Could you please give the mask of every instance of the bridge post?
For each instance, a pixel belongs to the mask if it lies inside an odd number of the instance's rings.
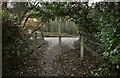
[[[61,26],[62,22],[60,17],[60,22],[58,30],[59,34],[59,43],[61,43]]]

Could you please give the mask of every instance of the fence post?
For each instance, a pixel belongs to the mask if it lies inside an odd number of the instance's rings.
[[[34,41],[35,39],[34,48],[34,53],[33,53],[35,57],[37,54],[37,32],[35,32]]]
[[[84,58],[84,38],[83,33],[80,38],[80,45],[81,43],[80,48],[80,57],[82,61]]]

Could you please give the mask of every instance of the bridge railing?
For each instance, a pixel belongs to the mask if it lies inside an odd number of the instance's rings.
[[[85,44],[84,42],[85,47],[93,52],[95,53],[93,54],[95,54],[99,55],[97,54],[101,55],[104,51],[104,47],[98,39],[92,35],[86,35],[85,38],[85,42],[84,40]]]

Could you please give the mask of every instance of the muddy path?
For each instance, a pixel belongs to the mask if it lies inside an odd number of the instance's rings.
[[[38,50],[40,56],[42,53],[43,58],[39,57],[39,65],[41,65],[42,69],[39,75],[46,76],[71,76],[78,75],[76,76],[88,74],[89,73],[88,70],[93,69],[95,69],[98,65],[99,64],[95,61],[96,59],[96,57],[95,57],[88,52],[85,52],[85,58],[84,60],[86,61],[82,62],[80,60],[80,49],[74,45],[77,45],[74,42],[78,40],[78,38],[62,38],[61,43],[60,45],[58,41],[58,38],[50,39],[52,38],[46,38],[46,40],[48,43],[48,44],[45,49],[45,46],[43,46]]]
[[[58,38],[45,38],[45,39],[48,43],[48,45],[46,49],[45,48],[44,46],[43,48],[41,47],[38,52],[42,53],[41,52],[43,53],[41,54],[44,54],[43,58],[40,58],[39,63],[42,64],[43,72],[42,70],[41,75],[48,76],[54,76],[63,75],[63,73],[64,73],[62,69],[63,69],[61,63],[58,62],[60,58],[61,54],[62,56],[64,52],[68,51],[72,48],[74,48],[73,43],[73,42],[77,40],[79,38],[62,38],[61,43],[57,42],[59,41]]]
[[[38,49],[38,53],[35,59],[31,59],[30,64],[25,68],[20,70],[19,75],[36,76],[76,76],[89,75],[91,69],[95,69],[99,67],[102,63],[103,62],[100,62],[96,61],[96,57],[94,56],[90,53],[86,51],[85,50],[84,56],[85,54],[84,61],[80,61],[80,50],[78,45],[76,45],[75,41],[79,40],[77,39],[79,38],[65,38],[61,39],[61,43],[57,42],[59,41],[58,38],[45,38],[46,41],[44,45],[43,45],[39,48]]]

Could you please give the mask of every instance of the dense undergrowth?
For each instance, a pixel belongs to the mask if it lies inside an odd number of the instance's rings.
[[[59,17],[63,17],[75,22],[76,25],[78,25],[78,30],[80,33],[80,34],[85,36],[86,37],[86,41],[85,44],[100,54],[101,54],[101,58],[102,56],[105,61],[105,65],[104,66],[97,69],[93,70],[93,75],[95,75],[94,72],[98,72],[97,75],[102,75],[105,70],[107,73],[107,70],[119,72],[120,68],[120,2],[102,2],[94,4],[94,7],[90,7],[89,8],[88,3],[40,3],[42,4],[40,5],[45,7],[40,7],[38,6],[30,12],[33,16],[35,18],[39,18],[46,21],[50,19],[54,20],[55,18],[56,17],[61,18]],[[23,26],[20,26],[19,21],[19,16],[8,12],[6,9],[3,9],[2,12],[2,45],[3,45],[2,49],[3,53],[2,52],[3,58],[3,74],[9,74],[14,70],[26,64],[27,59],[26,57],[32,54],[33,49],[29,49],[32,47],[33,43],[26,37]],[[94,45],[95,42],[95,44],[97,43],[98,46]],[[98,45],[99,42],[100,45]],[[88,43],[87,41],[88,39]]]
[[[25,65],[29,65],[26,62],[28,61],[30,56],[32,53],[33,49],[30,48],[33,47],[33,42],[27,38],[23,32],[23,29],[19,26],[17,16],[16,17],[11,15],[8,11],[4,9],[3,11],[2,18],[2,47],[3,45],[2,50],[2,58],[3,62],[2,65],[3,63],[2,67],[3,65],[2,71],[3,69],[3,75],[9,75],[19,68]]]

